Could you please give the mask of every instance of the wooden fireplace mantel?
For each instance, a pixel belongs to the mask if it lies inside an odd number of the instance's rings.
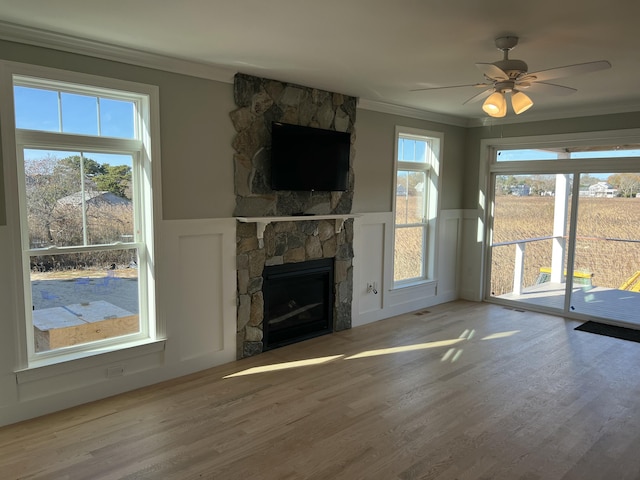
[[[350,218],[355,218],[360,215],[355,214],[330,214],[326,215],[312,215],[290,216],[278,216],[256,217],[235,217],[237,221],[244,223],[257,223],[257,237],[261,248],[263,245],[264,231],[267,225],[274,222],[306,221],[327,220],[335,220],[335,232],[340,233],[346,220]]]

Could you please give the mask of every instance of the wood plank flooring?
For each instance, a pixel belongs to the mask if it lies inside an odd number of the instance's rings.
[[[547,315],[519,311],[489,304],[456,302],[318,338],[168,382],[0,429],[0,478],[5,479],[160,479],[164,480],[231,479],[297,480],[302,479],[458,479],[640,479],[640,344],[572,330],[579,323]]]

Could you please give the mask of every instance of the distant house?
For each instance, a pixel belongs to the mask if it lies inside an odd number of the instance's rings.
[[[92,206],[115,205],[130,205],[131,201],[107,191],[93,191],[85,191],[84,195],[85,203]],[[61,198],[57,201],[58,205],[68,207],[80,207],[82,204],[82,192],[77,192]]]
[[[520,185],[512,186],[510,189],[511,194],[515,196],[529,196],[530,194],[531,189],[529,185],[523,184],[518,184]]]
[[[588,197],[601,197],[612,198],[617,196],[617,189],[616,189],[606,182],[599,182],[588,187]]]

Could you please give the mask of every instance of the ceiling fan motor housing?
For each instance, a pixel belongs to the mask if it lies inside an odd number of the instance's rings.
[[[515,59],[504,59],[499,61],[493,62],[493,66],[494,65],[499,68],[507,74],[510,79],[515,79],[522,74],[526,73],[528,70],[528,65],[524,61]]]
[[[515,81],[513,80],[506,80],[504,81],[499,81],[494,83],[494,91],[504,93],[512,92],[515,88]]]
[[[510,79],[514,80],[521,75],[527,73],[528,69],[528,65],[523,61],[515,59],[509,59],[508,56],[509,51],[515,47],[518,43],[519,38],[516,36],[503,36],[495,39],[495,44],[497,48],[503,52],[503,59],[499,61],[493,62],[493,64],[507,74]]]
[[[510,50],[515,47],[518,43],[519,38],[516,36],[504,36],[495,38],[495,44],[498,49],[502,51],[506,51]]]

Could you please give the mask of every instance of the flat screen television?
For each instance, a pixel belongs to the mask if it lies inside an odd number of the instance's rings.
[[[298,191],[346,191],[348,186],[350,144],[350,133],[294,125],[277,122],[272,122],[271,168],[271,188],[275,190]]]

